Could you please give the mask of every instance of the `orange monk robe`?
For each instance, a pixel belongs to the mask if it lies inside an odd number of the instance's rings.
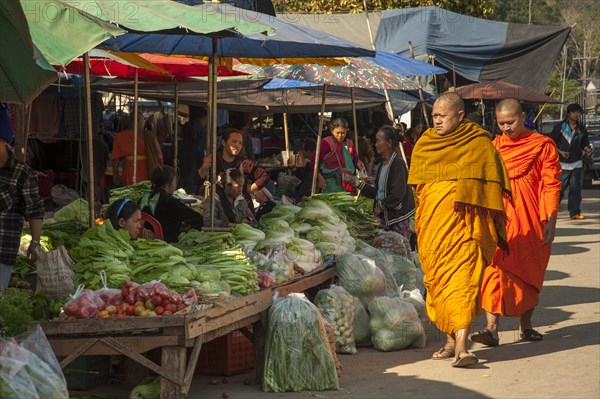
[[[126,130],[118,133],[115,137],[113,144],[112,159],[115,160],[124,159],[123,174],[123,185],[128,186],[133,184],[133,174],[134,130]],[[143,134],[138,134],[137,147],[137,159],[136,182],[140,182],[149,179],[149,175],[147,167],[146,152],[146,148]]]
[[[537,305],[551,251],[551,245],[543,245],[542,240],[543,229],[549,216],[557,216],[561,184],[558,178],[561,170],[555,144],[552,140],[540,134],[530,132],[513,140],[505,135],[497,136],[493,142],[504,161],[508,170],[513,192],[513,201],[504,200],[507,217],[507,237],[510,253],[497,251],[490,266],[486,268],[482,288],[482,308],[491,313],[504,316],[520,316]]]
[[[490,134],[477,125],[469,121],[463,121],[454,132],[441,136],[432,129],[428,129],[417,143],[413,153],[408,182],[415,186],[419,204],[416,210],[416,231],[418,239],[419,258],[424,274],[424,284],[427,290],[426,305],[428,316],[441,331],[448,334],[470,327],[475,317],[481,311],[479,297],[484,269],[492,261],[497,245],[505,246],[505,238],[503,196],[510,194],[510,182],[503,162],[492,144]]]

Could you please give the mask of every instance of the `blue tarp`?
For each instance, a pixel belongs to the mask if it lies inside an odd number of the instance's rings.
[[[424,54],[435,55],[435,61],[449,69],[455,66],[457,73],[470,80],[478,82],[483,81],[502,80],[543,91],[546,85],[555,62],[568,36],[570,28],[516,24],[480,19],[452,12],[436,7],[422,7],[382,11],[376,35],[376,49],[409,56],[409,40],[412,44],[416,55]]]

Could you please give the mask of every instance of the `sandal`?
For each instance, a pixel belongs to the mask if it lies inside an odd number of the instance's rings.
[[[494,347],[499,345],[499,338],[495,338],[490,330],[486,329],[473,333],[470,337],[471,341],[485,345],[490,347]]]
[[[460,367],[458,368],[466,367],[477,364],[479,360],[475,355],[470,353],[466,351],[463,351],[458,354],[458,356],[455,360],[451,365],[453,367]],[[465,355],[461,357],[462,354],[466,354]]]
[[[523,330],[521,334],[521,338],[525,341],[542,341],[543,339],[543,335],[537,331],[531,328],[530,328]]]
[[[434,352],[434,353],[431,359],[434,360],[447,360],[452,358],[455,357],[455,352],[453,349],[449,348],[441,347],[438,351]],[[437,355],[439,356],[434,356]]]

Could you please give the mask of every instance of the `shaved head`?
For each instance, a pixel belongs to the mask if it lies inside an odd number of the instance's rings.
[[[453,92],[446,92],[441,95],[436,99],[436,103],[444,101],[448,103],[453,110],[458,111],[464,111],[465,108],[463,99],[457,93]]]
[[[495,108],[496,112],[512,111],[513,112],[517,114],[521,114],[523,112],[521,104],[519,101],[513,98],[508,98],[510,99],[504,99],[499,102],[496,106]]]
[[[526,115],[525,114],[519,101],[512,98],[510,99],[504,99],[497,104],[495,109],[496,119],[499,129],[511,139],[515,139],[528,133],[528,131],[524,125]]]
[[[449,92],[443,94],[437,98],[434,104],[432,112],[432,118],[434,127],[437,133],[441,135],[445,135],[454,131],[464,119],[464,103],[461,97],[457,94],[453,92]]]

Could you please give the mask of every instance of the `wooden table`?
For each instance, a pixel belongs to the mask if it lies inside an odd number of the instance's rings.
[[[60,363],[62,369],[81,355],[124,355],[161,376],[161,398],[178,398],[187,396],[193,377],[202,344],[249,325],[253,323],[253,334],[242,330],[253,342],[256,354],[256,365],[257,376],[262,377],[268,311],[273,302],[273,294],[277,291],[279,296],[284,296],[294,292],[302,292],[333,279],[335,272],[333,267],[279,286],[233,300],[226,305],[182,316],[176,315],[162,317],[134,318],[110,318],[67,320],[55,320],[42,323],[42,327],[56,355],[66,356]],[[162,348],[161,364],[159,365],[141,354],[156,348]],[[193,348],[189,359],[187,359],[187,348]]]

